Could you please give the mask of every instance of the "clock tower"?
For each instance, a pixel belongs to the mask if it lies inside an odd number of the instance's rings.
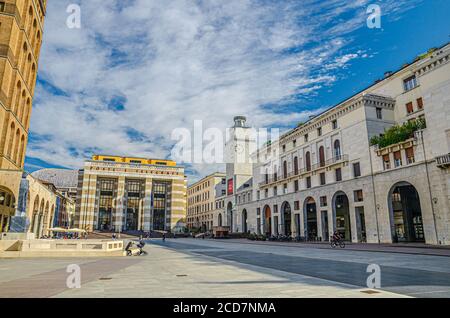
[[[224,153],[226,166],[227,197],[225,201],[226,225],[230,227],[231,232],[238,232],[242,230],[238,223],[236,218],[237,214],[235,210],[236,204],[236,192],[244,188],[246,184],[250,185],[253,172],[251,156],[251,153],[257,150],[256,135],[255,129],[246,126],[246,117],[237,115],[234,119],[234,126],[227,131],[227,140]]]

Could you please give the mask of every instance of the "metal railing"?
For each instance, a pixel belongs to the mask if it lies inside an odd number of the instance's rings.
[[[265,180],[259,183],[259,186],[265,186],[277,182],[281,182],[291,178],[298,177],[305,174],[309,173],[340,163],[347,162],[349,159],[348,155],[341,155],[334,157],[322,162],[303,168],[288,172],[287,176],[283,175],[280,176],[276,175],[268,175]]]
[[[448,154],[437,157],[436,156],[436,160],[438,167],[446,167],[450,166],[450,153]]]

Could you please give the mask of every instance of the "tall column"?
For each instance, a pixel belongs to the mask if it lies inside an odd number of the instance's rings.
[[[127,204],[125,196],[125,178],[126,177],[123,176],[119,177],[117,186],[116,207],[114,211],[113,218],[113,227],[115,232],[121,232],[124,220],[123,219],[125,215],[124,213],[126,208]]]
[[[96,210],[96,204],[97,176],[95,175],[85,174],[83,178],[82,191],[80,207],[80,213],[78,223],[76,226],[89,232],[92,232],[96,227],[95,222],[97,218],[95,208]]]
[[[143,202],[143,211],[144,215],[143,220],[143,230],[147,232],[148,232],[152,229],[151,225],[152,223],[151,206],[152,186],[152,179],[150,178],[146,178],[145,181],[145,194]]]

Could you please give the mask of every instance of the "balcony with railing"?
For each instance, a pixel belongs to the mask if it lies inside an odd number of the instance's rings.
[[[436,158],[436,162],[438,167],[442,168],[446,168],[450,167],[450,153],[448,153],[448,154],[437,157]]]
[[[338,164],[342,164],[349,161],[348,155],[341,155],[337,156],[310,166],[311,167],[307,167],[288,172],[287,175],[282,174],[281,176],[277,176],[277,174],[273,175],[267,175],[263,181],[259,183],[260,187],[268,186],[270,185],[287,181],[291,179],[304,176],[322,169],[326,169]]]

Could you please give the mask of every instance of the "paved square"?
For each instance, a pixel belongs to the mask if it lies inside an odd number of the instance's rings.
[[[302,248],[297,245],[289,246],[268,246],[238,242],[185,239],[167,240],[151,240],[146,247],[148,255],[139,257],[91,259],[0,259],[0,297],[195,297],[238,297],[368,297],[450,297],[450,257],[417,255],[309,248]],[[366,294],[367,264],[378,264],[381,268],[381,290],[374,294]],[[70,289],[66,287],[66,280],[69,274],[65,270],[69,264],[80,264],[82,285],[80,289]]]

